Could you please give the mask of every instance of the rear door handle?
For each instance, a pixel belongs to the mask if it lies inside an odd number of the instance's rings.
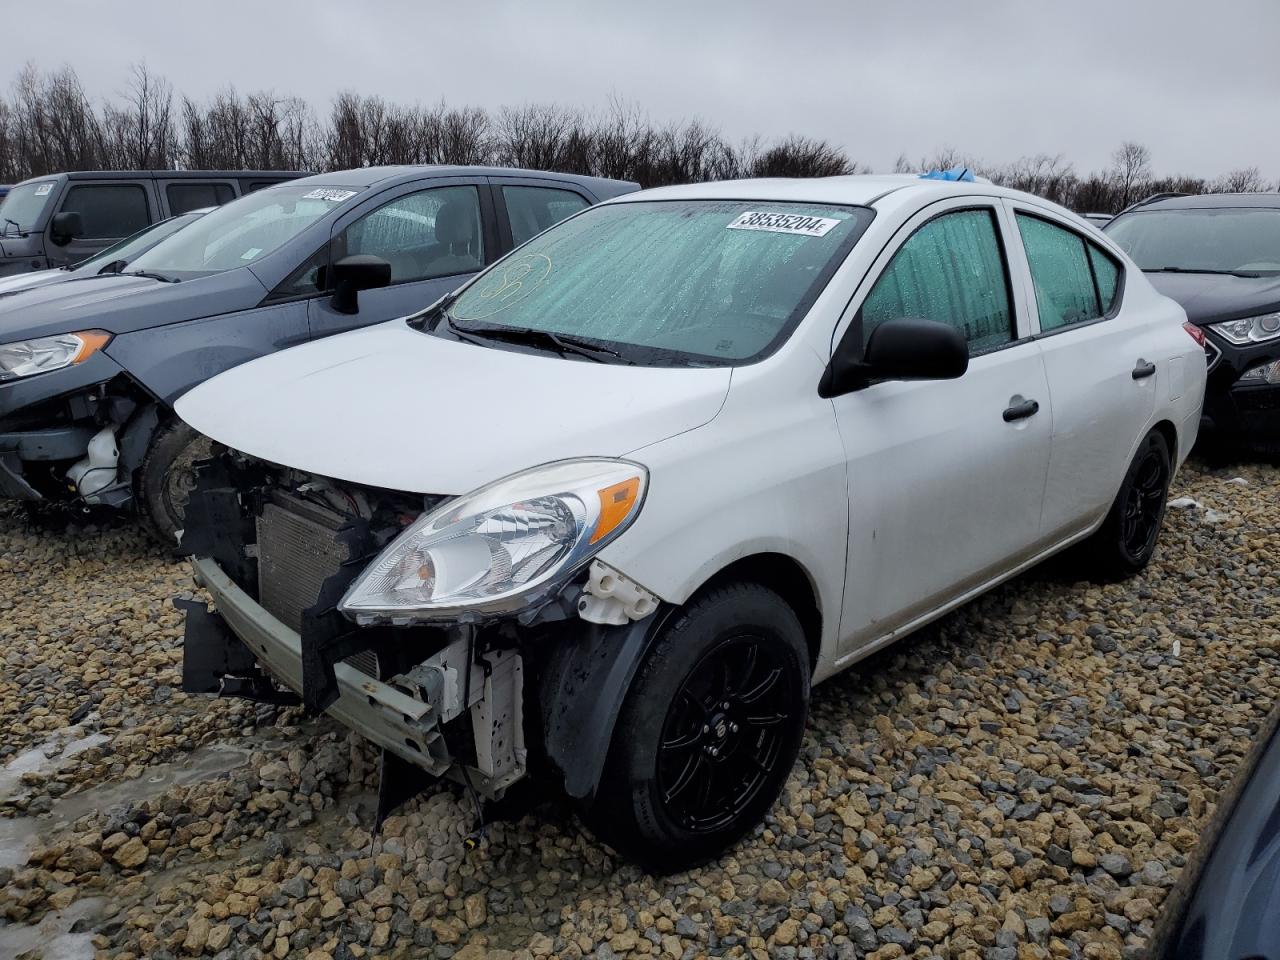
[[[1003,418],[1005,422],[1012,422],[1025,419],[1034,415],[1038,412],[1039,406],[1038,402],[1034,400],[1024,400],[1023,402],[1009,406],[1003,412]]]
[[[1156,364],[1140,359],[1132,372],[1132,377],[1135,381],[1150,377],[1156,373]]]

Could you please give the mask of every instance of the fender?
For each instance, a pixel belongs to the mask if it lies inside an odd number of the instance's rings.
[[[664,604],[649,616],[621,627],[582,623],[582,628],[557,643],[539,677],[544,750],[548,759],[563,778],[563,789],[571,797],[590,801],[595,794],[604,769],[618,716],[639,666],[667,620],[677,608]]]

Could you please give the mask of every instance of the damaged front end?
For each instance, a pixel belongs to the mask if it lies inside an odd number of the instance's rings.
[[[657,598],[593,558],[592,532],[581,523],[608,517],[609,502],[554,514],[547,496],[494,506],[475,494],[455,499],[381,490],[301,473],[226,451],[201,466],[188,509],[182,551],[194,556],[195,578],[214,598],[216,613],[201,603],[178,601],[187,611],[183,685],[186,691],[301,704],[311,713],[325,712],[380,746],[384,754],[378,821],[436,777],[452,777],[491,801],[543,763],[573,797],[588,797],[594,790],[621,702],[660,610]]]

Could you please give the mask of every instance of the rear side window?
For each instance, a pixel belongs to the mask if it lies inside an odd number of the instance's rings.
[[[864,338],[885,321],[905,318],[938,321],[958,328],[965,336],[972,353],[981,353],[1015,340],[1006,268],[992,210],[963,210],[939,216],[923,225],[903,243],[864,301],[861,312]]]
[[[503,186],[502,191],[509,218],[514,246],[519,246],[537,234],[589,205],[588,201],[573,191],[552,188],[519,186]]]
[[[1035,217],[1019,213],[1017,221],[1033,279],[1041,331],[1048,331],[1097,319],[1105,315],[1115,302],[1119,284],[1119,266],[1111,257],[1073,232]]]
[[[109,239],[130,236],[147,226],[150,221],[145,193],[142,187],[131,184],[79,184],[71,187],[61,207],[62,212],[79,212],[83,222],[83,239]]]
[[[171,212],[176,216],[192,210],[223,205],[235,198],[234,189],[227,183],[171,183],[166,188],[166,194]]]

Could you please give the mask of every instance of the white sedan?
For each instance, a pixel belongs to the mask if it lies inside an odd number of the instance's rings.
[[[730,182],[642,191],[584,211],[530,241],[422,314],[257,359],[204,383],[176,404],[181,417],[228,449],[203,468],[183,541],[217,606],[188,605],[185,688],[301,702],[330,713],[384,748],[381,817],[433,777],[450,776],[490,799],[528,775],[552,779],[610,844],[657,871],[708,860],[755,826],[775,800],[798,754],[811,686],[1052,554],[1076,544],[1086,573],[1105,579],[1139,574],[1156,549],[1169,482],[1196,439],[1205,378],[1204,356],[1176,303],[1158,294],[1118,247],[1074,214],[1035,197],[989,185],[894,176]]]

